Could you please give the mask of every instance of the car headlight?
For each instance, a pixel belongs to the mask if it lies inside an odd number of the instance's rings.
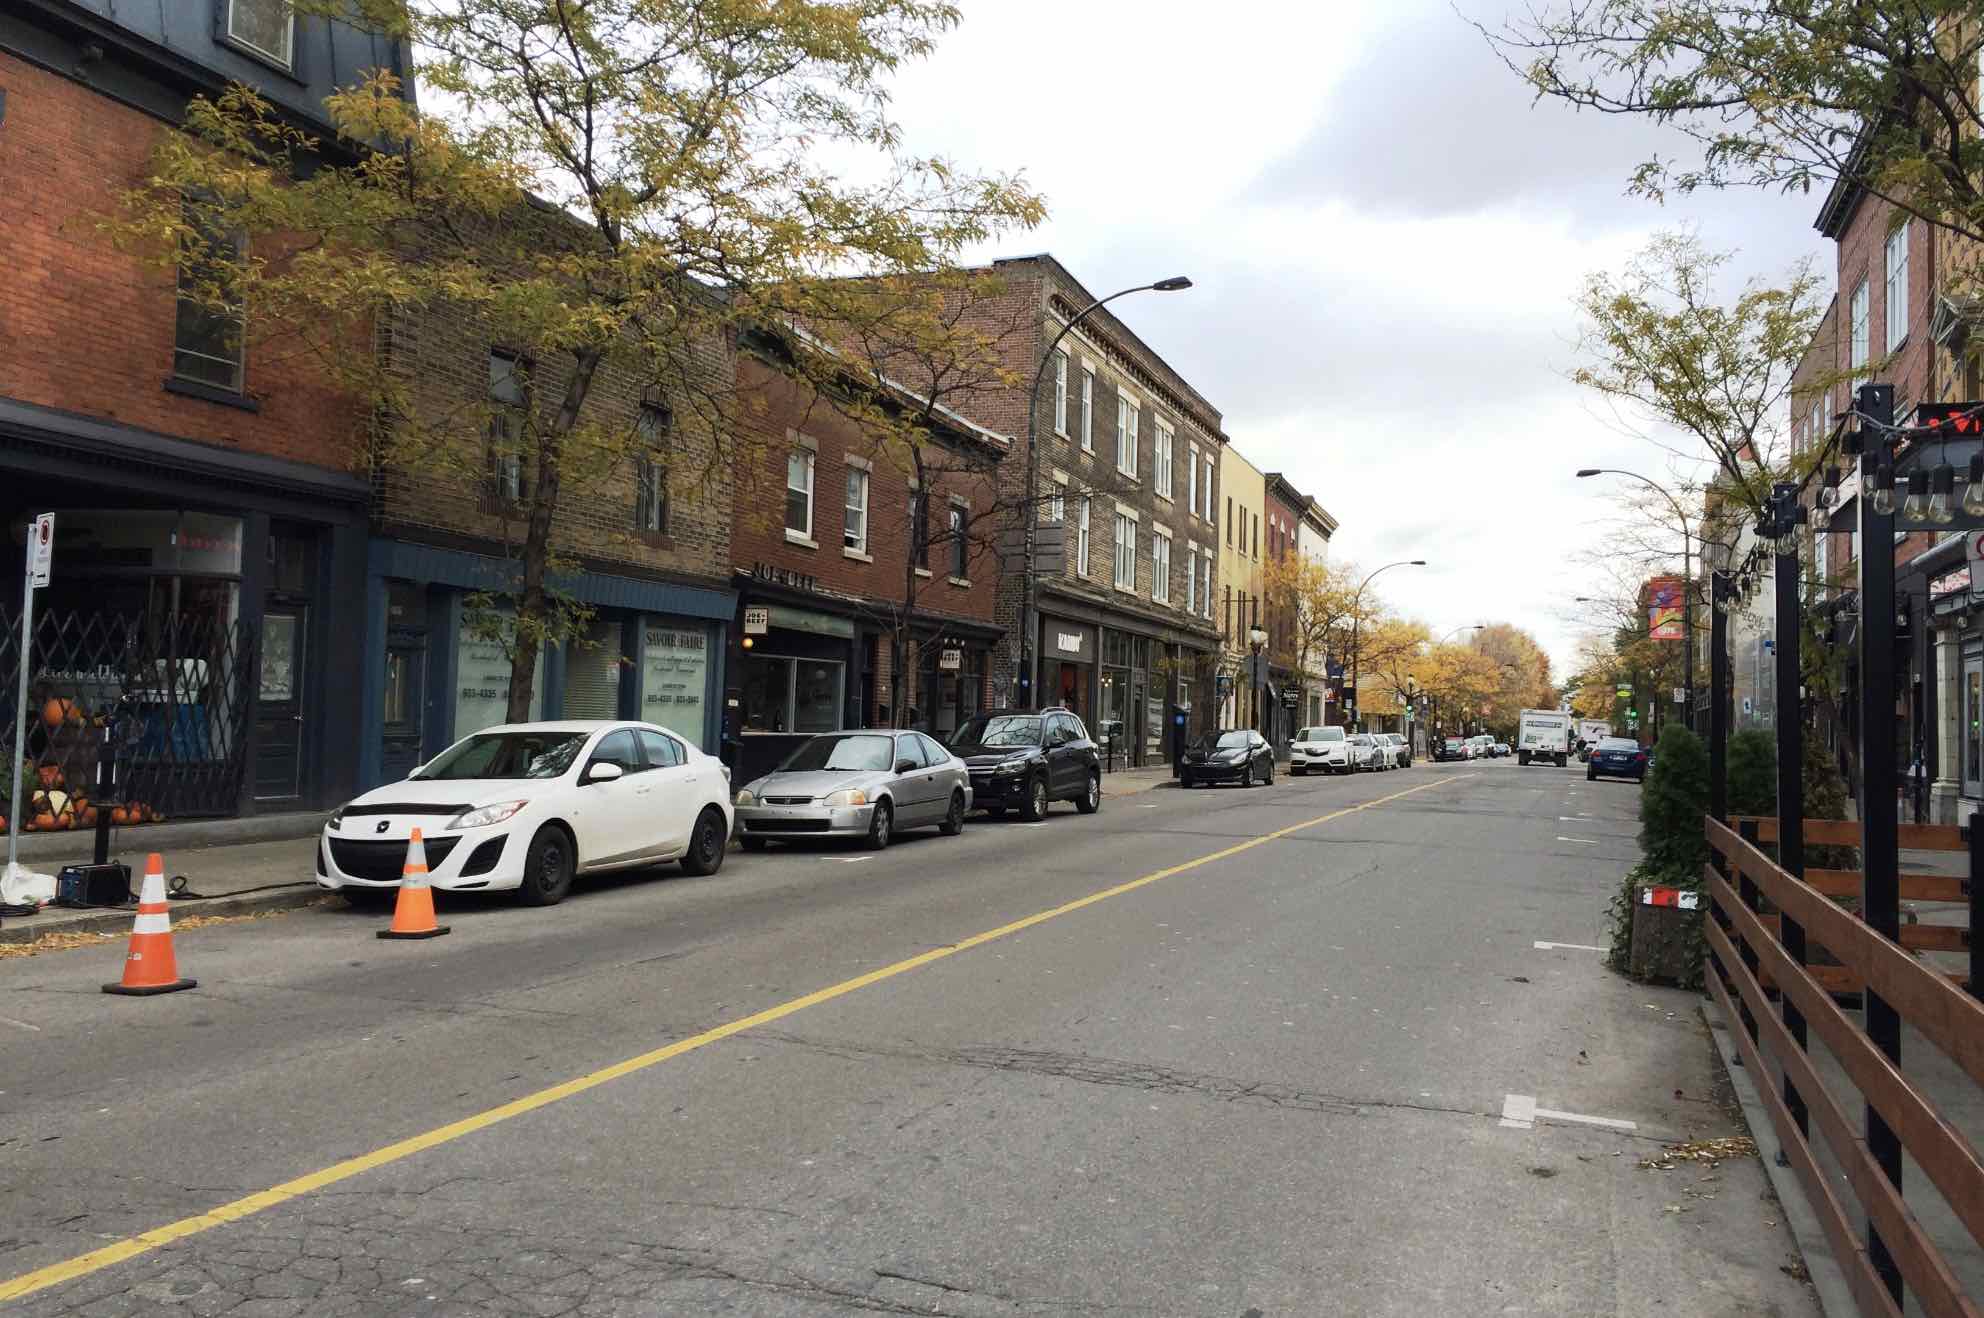
[[[330,814],[327,821],[328,828],[335,830],[339,829],[346,812],[353,802],[347,802],[334,809]]]
[[[1018,758],[1005,761],[997,765],[993,771],[997,775],[1015,774],[1024,772],[1027,767],[1027,761],[1023,758]]]
[[[472,829],[496,824],[507,820],[530,803],[526,800],[516,800],[491,804],[466,810],[454,817],[446,827],[450,830]]]
[[[848,788],[834,792],[823,798],[823,805],[838,808],[844,807],[868,805],[868,796],[864,790],[856,788]]]
[[[734,802],[735,807],[749,807],[757,804],[753,793],[746,787],[737,791]]]

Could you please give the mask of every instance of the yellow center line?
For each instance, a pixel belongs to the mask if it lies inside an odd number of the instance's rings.
[[[227,1203],[60,1262],[0,1282],[0,1301],[16,1299],[90,1274],[161,1247],[250,1216],[350,1178],[542,1108],[757,1027],[768,1024],[943,959],[1303,830],[1473,775],[1459,774],[1318,816],[1105,889],[852,978],[636,1056]]]

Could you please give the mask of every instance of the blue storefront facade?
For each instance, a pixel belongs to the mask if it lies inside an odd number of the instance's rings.
[[[366,633],[359,774],[362,789],[397,779],[462,736],[505,720],[509,661],[499,645],[486,639],[471,625],[470,596],[500,590],[510,566],[490,555],[402,540],[375,538],[369,546],[365,601]],[[725,657],[739,596],[726,585],[647,579],[601,571],[581,571],[560,582],[564,590],[593,611],[583,635],[539,655],[532,718],[636,718],[669,728],[714,755],[719,747]]]

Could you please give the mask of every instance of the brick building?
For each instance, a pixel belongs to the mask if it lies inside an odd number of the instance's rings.
[[[318,17],[298,17],[276,0],[223,0],[197,5],[116,6],[105,0],[23,0],[0,11],[0,196],[7,197],[7,278],[0,282],[0,457],[10,526],[50,509],[58,515],[54,577],[36,601],[45,631],[30,664],[37,690],[96,712],[119,708],[142,729],[129,771],[162,812],[181,815],[323,806],[346,798],[357,785],[360,700],[347,641],[363,632],[367,484],[357,468],[358,417],[308,367],[245,343],[237,321],[177,297],[174,279],[112,249],[93,227],[146,175],[152,146],[182,122],[188,99],[238,81],[256,85],[281,113],[322,132],[321,97],[364,67],[406,68],[407,51]],[[8,609],[19,607],[18,577],[2,573]]]
[[[994,697],[1018,705],[1060,703],[1074,708],[1107,743],[1111,764],[1130,765],[1168,761],[1169,710],[1183,711],[1188,732],[1213,727],[1218,643],[1215,606],[1220,454],[1228,447],[1219,412],[1107,307],[1083,318],[1062,340],[1033,403],[1039,479],[1033,508],[1042,525],[1057,525],[1065,549],[1059,569],[1037,574],[1038,634],[1020,637],[1024,574],[1005,572],[999,594],[999,617],[1016,639],[995,653]],[[991,268],[1025,319],[1026,332],[1001,338],[1009,368],[1029,381],[1048,343],[1096,298],[1050,255],[998,260]],[[973,419],[1024,444],[1029,401],[1023,387],[987,396]],[[1007,503],[1024,505],[1024,451],[1005,464]],[[1038,653],[1039,692],[1029,691],[1024,653]]]
[[[1307,679],[1300,667],[1294,638],[1297,603],[1285,583],[1278,589],[1273,575],[1300,560],[1300,532],[1310,500],[1281,473],[1267,473],[1264,479],[1263,557],[1270,688],[1267,714],[1270,740],[1281,746],[1291,737],[1291,730],[1306,716]]]
[[[730,549],[741,619],[729,658],[741,781],[772,756],[758,751],[755,738],[860,726],[917,727],[942,740],[994,701],[993,658],[1005,634],[996,617],[1000,573],[997,550],[1001,469],[1014,446],[1011,438],[943,408],[923,440],[882,439],[778,366],[775,354],[747,340],[736,365],[739,394],[751,400],[749,434],[740,445]]]
[[[1217,566],[1218,597],[1214,610],[1222,641],[1220,727],[1263,728],[1265,682],[1253,670],[1250,636],[1257,627],[1266,630],[1263,601],[1262,518],[1267,497],[1265,475],[1229,444],[1220,453],[1220,493],[1223,516]]]

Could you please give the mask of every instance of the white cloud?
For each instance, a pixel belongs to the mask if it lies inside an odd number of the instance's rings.
[[[1425,557],[1433,566],[1387,574],[1385,597],[1439,629],[1503,619],[1532,630],[1565,668],[1576,648],[1571,597],[1594,588],[1574,556],[1599,541],[1605,492],[1572,475],[1581,466],[1626,467],[1661,479],[1672,471],[1665,452],[1615,431],[1563,374],[1575,361],[1574,292],[1590,272],[1614,268],[1654,230],[1694,222],[1712,246],[1742,248],[1737,274],[1771,273],[1821,245],[1809,227],[1819,199],[1734,193],[1659,206],[1622,196],[1630,169],[1662,141],[1648,126],[1538,105],[1444,0],[1271,4],[1208,11],[1202,4],[965,0],[966,20],[932,59],[899,78],[895,108],[912,150],[947,155],[974,169],[1019,169],[1049,200],[1050,222],[998,251],[1053,250],[1091,289],[1110,290],[1182,271],[1196,280],[1193,291],[1118,303],[1121,316],[1225,414],[1229,435],[1259,468],[1283,471],[1341,520],[1335,552],[1373,566],[1396,557]]]

